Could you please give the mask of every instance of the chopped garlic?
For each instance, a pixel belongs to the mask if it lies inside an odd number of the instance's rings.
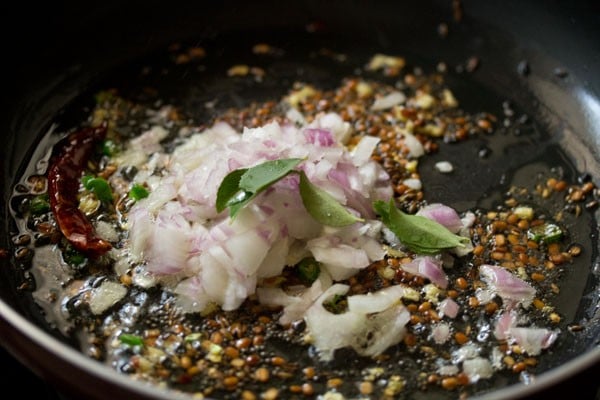
[[[519,217],[520,219],[531,220],[533,219],[534,213],[533,209],[531,207],[525,206],[519,206],[514,208],[513,213]]]
[[[431,302],[435,304],[437,304],[439,300],[438,297],[440,294],[440,289],[435,285],[430,283],[430,284],[425,285],[423,288],[423,292],[426,299]]]
[[[387,68],[391,68],[400,69],[404,67],[405,63],[404,58],[393,56],[386,55],[382,54],[375,54],[371,59],[367,66],[367,70],[373,71],[382,69]]]
[[[292,92],[286,99],[287,101],[292,107],[297,108],[300,103],[313,96],[316,94],[316,90],[310,85],[306,85],[298,90]]]

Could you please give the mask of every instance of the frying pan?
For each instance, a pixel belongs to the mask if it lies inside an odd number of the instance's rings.
[[[492,141],[484,137],[463,148],[445,145],[443,154],[459,167],[455,180],[424,172],[423,180],[432,188],[427,195],[431,201],[443,201],[461,210],[476,206],[490,206],[505,187],[500,182],[528,183],[539,173],[558,166],[569,180],[586,173],[598,185],[600,178],[600,78],[600,8],[591,2],[499,2],[299,1],[292,4],[277,1],[233,2],[134,1],[125,4],[111,0],[92,4],[65,2],[36,6],[35,11],[12,3],[5,14],[22,23],[23,30],[2,35],[6,71],[2,78],[4,105],[0,112],[4,144],[0,151],[2,188],[1,247],[9,250],[9,256],[0,258],[0,337],[2,345],[35,373],[67,393],[85,398],[178,399],[186,396],[137,383],[81,355],[70,341],[50,327],[29,293],[15,289],[27,273],[15,268],[10,240],[15,230],[9,211],[11,190],[30,160],[40,156],[35,146],[52,126],[67,131],[78,117],[70,112],[91,90],[110,84],[132,92],[140,82],[133,71],[150,64],[160,73],[149,74],[142,83],[156,86],[167,102],[173,102],[200,121],[211,117],[201,104],[217,98],[215,111],[281,95],[297,79],[327,88],[338,85],[340,74],[353,72],[347,65],[307,56],[324,47],[348,56],[350,61],[362,62],[375,52],[404,55],[410,64],[432,71],[441,60],[449,66],[448,82],[466,110],[483,110],[500,115],[502,101],[508,101],[530,121],[522,127],[526,134]],[[584,253],[565,274],[556,304],[563,317],[561,342],[542,358],[534,382],[527,385],[507,379],[477,395],[482,399],[518,398],[543,394],[560,384],[597,369],[600,362],[600,265],[598,241],[598,210],[590,210],[572,230],[572,234],[584,247]],[[285,50],[283,57],[264,67],[270,77],[261,84],[235,83],[214,72],[234,63],[254,61],[248,51],[250,45],[264,41]],[[172,68],[164,49],[174,42],[200,45],[219,55],[204,73],[190,67]],[[479,168],[472,168],[473,158],[480,146],[491,146],[491,154]],[[563,328],[576,323],[585,329],[575,335]],[[467,73],[465,66],[474,56],[478,61],[476,70]],[[437,30],[440,22],[448,25],[448,35],[442,38]],[[423,163],[437,162],[435,156]]]

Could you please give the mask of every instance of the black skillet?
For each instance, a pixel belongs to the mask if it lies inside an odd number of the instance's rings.
[[[464,147],[445,145],[442,154],[459,168],[452,178],[424,172],[428,199],[443,201],[461,210],[476,206],[491,207],[510,183],[529,183],[535,175],[558,166],[571,181],[588,175],[597,185],[600,180],[600,79],[600,8],[590,2],[568,4],[509,1],[495,4],[474,1],[454,2],[449,0],[427,2],[307,1],[290,4],[276,1],[205,3],[136,1],[123,5],[109,0],[98,4],[60,3],[33,9],[14,5],[5,13],[21,23],[22,31],[3,34],[7,72],[2,77],[5,103],[0,115],[5,144],[1,150],[3,248],[9,249],[9,256],[0,259],[0,344],[37,374],[71,395],[86,398],[179,398],[175,395],[134,382],[80,355],[68,340],[51,329],[27,292],[15,290],[27,273],[13,267],[10,240],[15,231],[9,211],[11,189],[30,159],[36,159],[35,145],[53,124],[62,131],[72,128],[94,89],[115,85],[133,96],[141,84],[156,88],[165,101],[176,104],[200,122],[211,117],[202,104],[217,99],[215,111],[281,95],[297,79],[328,88],[338,85],[343,74],[349,74],[375,52],[404,55],[410,64],[432,72],[441,60],[448,66],[447,82],[468,112],[487,111],[501,116],[503,102],[509,100],[519,115],[528,115],[516,132],[481,138]],[[555,302],[564,320],[562,327],[579,323],[585,329],[577,334],[565,333],[551,352],[541,358],[535,382],[526,386],[510,380],[499,380],[481,398],[511,398],[547,395],[551,389],[594,374],[600,360],[598,211],[590,211],[571,228],[571,233],[586,250],[564,277],[563,290]],[[175,41],[189,46],[200,45],[216,56],[199,70],[197,64],[175,66],[167,49]],[[222,74],[228,65],[261,61],[268,75],[262,83],[228,79]],[[268,62],[252,59],[251,45],[263,41],[284,49],[283,55]],[[324,48],[349,56],[344,64],[318,54]],[[420,167],[426,171],[437,160],[434,155]],[[439,23],[447,24],[448,36],[440,36]],[[591,381],[587,393],[596,393],[598,384]],[[484,160],[477,156],[483,148],[489,154]]]

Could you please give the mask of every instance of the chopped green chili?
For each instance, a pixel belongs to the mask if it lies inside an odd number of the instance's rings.
[[[102,178],[90,176],[85,176],[82,178],[82,182],[85,188],[86,189],[94,193],[100,201],[108,203],[112,203],[113,199],[113,195],[110,186],[106,180]]]
[[[315,281],[318,277],[320,273],[320,263],[312,257],[307,257],[300,261],[297,265],[297,269],[298,277],[304,282],[309,284]]]
[[[85,255],[74,248],[69,244],[62,253],[64,261],[69,265],[76,268],[81,268],[86,264],[88,259]]]
[[[143,346],[144,343],[142,338],[139,336],[131,334],[123,333],[119,336],[119,341],[120,339],[121,343],[126,344],[132,346]]]
[[[50,211],[50,207],[49,198],[47,194],[41,194],[32,198],[29,205],[29,209],[32,214],[36,215],[40,215]]]
[[[113,156],[119,152],[119,145],[112,140],[108,139],[102,142],[102,153],[105,155],[110,157]]]
[[[528,230],[527,235],[528,239],[540,243],[550,243],[558,241],[562,238],[563,232],[561,228],[557,225],[552,223],[546,223],[532,227]]]
[[[143,186],[139,184],[135,183],[131,188],[128,194],[130,198],[131,198],[137,201],[142,199],[148,197],[149,193],[147,189]]]
[[[348,305],[347,300],[347,295],[342,295],[336,294],[329,300],[323,303],[323,307],[330,312],[336,314],[340,314],[347,310]]]

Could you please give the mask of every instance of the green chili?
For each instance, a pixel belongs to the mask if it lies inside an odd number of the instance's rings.
[[[82,177],[82,183],[86,189],[94,193],[100,201],[108,203],[112,203],[113,199],[113,195],[110,186],[106,180],[99,177],[87,176]]]
[[[297,269],[298,277],[304,282],[309,284],[315,281],[318,277],[320,273],[320,263],[312,257],[307,257],[300,261],[297,265]]]
[[[137,201],[142,199],[148,197],[149,193],[147,189],[143,186],[139,184],[135,183],[131,188],[128,194],[130,198],[131,198]]]
[[[132,346],[143,346],[144,343],[142,338],[139,336],[131,334],[123,333],[119,336],[119,341],[120,339],[121,343],[126,344]]]
[[[49,198],[47,194],[41,194],[31,199],[29,206],[30,212],[35,215],[40,215],[50,211],[50,207]]]
[[[528,239],[540,243],[550,243],[558,241],[562,238],[563,232],[561,228],[557,225],[552,223],[546,223],[531,227],[527,232]]]

